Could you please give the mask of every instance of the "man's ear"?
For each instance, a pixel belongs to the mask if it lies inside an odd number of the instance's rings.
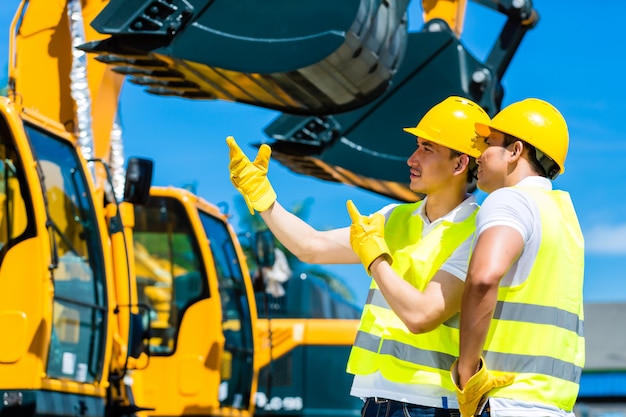
[[[463,171],[467,166],[469,170],[469,165],[470,159],[469,161],[469,156],[465,154],[461,154],[458,158],[455,167],[455,172],[459,172]]]
[[[525,147],[521,141],[517,140],[513,144],[512,154],[511,155],[517,159],[521,156],[523,151],[524,151]]]

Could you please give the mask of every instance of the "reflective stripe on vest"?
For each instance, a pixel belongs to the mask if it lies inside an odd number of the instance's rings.
[[[458,314],[449,320],[426,334],[412,334],[400,319],[390,308],[373,279],[362,314],[358,333],[348,361],[347,371],[354,374],[368,374],[378,371],[388,380],[401,383],[430,384],[441,386],[451,391],[456,390],[451,382],[449,370],[454,360],[458,355]],[[435,274],[458,246],[471,237],[475,229],[475,219],[476,211],[463,222],[455,223],[445,221],[436,226],[422,239],[422,217],[413,214],[423,202],[397,206],[392,212],[385,225],[385,236],[393,258],[392,269],[419,290],[423,290]]]
[[[512,287],[500,286],[498,293],[498,303],[485,345],[484,357],[488,368],[495,374],[502,372],[516,373],[513,385],[494,390],[490,395],[494,397],[510,398],[555,406],[566,411],[572,410],[578,394],[580,377],[584,365],[583,306],[582,294],[584,267],[583,236],[569,195],[561,191],[544,190],[533,187],[517,187],[530,196],[539,209],[541,224],[541,239],[540,246],[529,275],[523,283]]]

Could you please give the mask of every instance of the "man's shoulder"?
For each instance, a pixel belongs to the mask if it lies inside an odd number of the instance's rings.
[[[521,201],[526,201],[530,199],[530,197],[522,188],[512,187],[503,187],[492,192],[485,198],[481,205],[481,210],[486,207],[493,206],[515,206]]]

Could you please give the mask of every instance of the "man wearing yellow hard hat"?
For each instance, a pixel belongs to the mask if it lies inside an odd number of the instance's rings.
[[[465,190],[473,179],[470,170],[479,151],[473,146],[476,137],[475,122],[489,124],[490,118],[475,102],[459,97],[450,97],[430,109],[416,126],[404,129],[416,137],[416,150],[407,160],[411,191],[427,196],[419,202],[386,206],[371,216],[362,216],[350,200],[347,205],[353,223],[348,227],[325,231],[318,231],[282,207],[267,177],[270,148],[262,145],[253,163],[245,156],[232,137],[226,138],[230,151],[230,179],[243,196],[252,212],[257,211],[280,242],[302,261],[319,264],[362,264],[374,280],[363,281],[370,289],[346,370],[355,376],[350,394],[364,399],[363,417],[459,416],[455,387],[450,376],[450,367],[458,355],[458,315],[468,263],[470,246],[475,229],[475,218],[478,207],[475,197]]]
[[[489,194],[481,206],[476,222],[476,239],[472,252],[461,309],[460,340],[460,356],[452,371],[463,417],[470,417],[481,411],[483,399],[489,396],[487,409],[492,417],[515,416],[572,416],[585,358],[583,328],[583,286],[584,258],[583,237],[569,193],[553,189],[551,180],[563,172],[569,141],[568,129],[564,118],[554,106],[542,100],[531,98],[511,104],[500,111],[491,122],[477,124],[476,128],[481,137],[475,144],[481,153],[478,159],[477,187]],[[493,378],[508,378],[508,385],[493,388]]]

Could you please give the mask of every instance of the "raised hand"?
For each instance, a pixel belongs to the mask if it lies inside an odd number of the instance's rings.
[[[267,144],[262,144],[253,163],[248,158],[242,151],[232,136],[228,136],[226,140],[229,150],[229,156],[230,160],[229,164],[230,178],[235,188],[242,194],[251,214],[254,214],[256,210],[260,212],[266,210],[273,204],[276,199],[276,194],[272,186],[267,177],[268,166],[271,153],[271,149]]]

